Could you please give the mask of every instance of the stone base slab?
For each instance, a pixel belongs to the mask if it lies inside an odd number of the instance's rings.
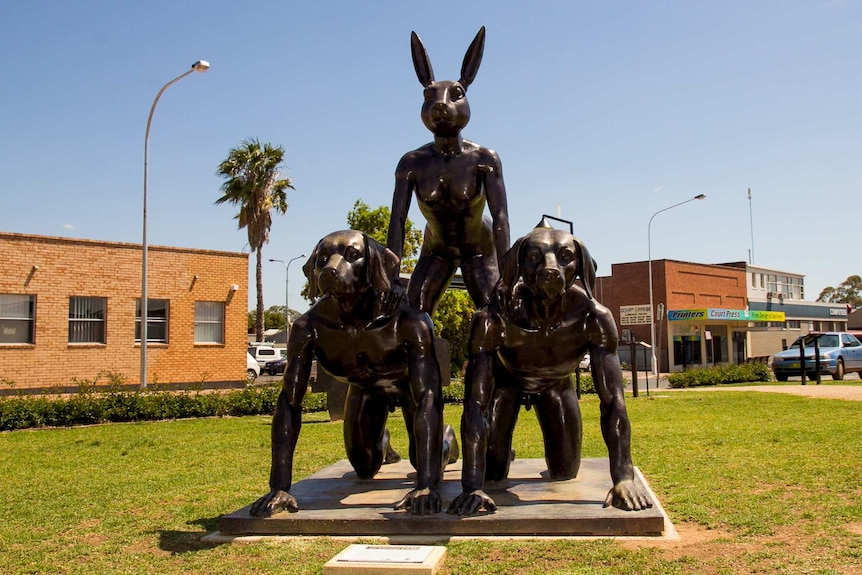
[[[498,511],[469,517],[456,517],[443,512],[432,516],[414,516],[405,511],[397,511],[392,507],[412,488],[415,472],[407,460],[384,466],[373,480],[359,480],[346,460],[342,460],[295,484],[292,491],[301,509],[296,513],[283,512],[269,518],[250,517],[248,506],[220,518],[218,537],[274,535],[349,537],[386,537],[391,541],[423,543],[459,537],[499,537],[640,536],[660,538],[673,529],[664,511],[639,470],[635,468],[635,480],[645,486],[653,501],[653,508],[635,512],[601,507],[611,485],[608,459],[604,458],[583,459],[578,477],[572,480],[550,481],[544,460],[534,459],[514,460],[507,480],[486,485],[486,491],[496,502]],[[445,508],[460,492],[461,461],[447,466],[440,488]]]

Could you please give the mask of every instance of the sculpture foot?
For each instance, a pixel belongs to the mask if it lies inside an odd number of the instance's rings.
[[[440,512],[442,508],[442,499],[436,488],[423,488],[421,489],[415,489],[411,491],[395,505],[395,510],[406,510],[415,515],[432,515]]]

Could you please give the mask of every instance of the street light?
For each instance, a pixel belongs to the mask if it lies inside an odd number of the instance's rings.
[[[285,346],[287,347],[289,332],[289,294],[288,290],[289,282],[289,267],[290,263],[306,256],[303,254],[290,259],[286,263],[284,260],[276,259],[269,259],[270,262],[281,262],[285,267],[285,318]]]
[[[650,318],[650,333],[651,355],[652,369],[656,384],[658,387],[659,369],[656,361],[655,346],[655,312],[653,298],[653,282],[651,252],[651,224],[656,215],[695,200],[702,200],[707,197],[703,194],[699,195],[655,212],[651,217],[648,224],[648,258],[649,290]]]
[[[141,317],[140,335],[141,339],[141,365],[140,370],[141,374],[140,383],[141,388],[147,388],[147,342],[148,304],[148,279],[147,275],[148,269],[147,217],[148,166],[148,143],[151,124],[155,108],[161,96],[168,87],[196,71],[202,73],[208,70],[210,65],[207,61],[199,60],[192,65],[191,69],[165,84],[157,94],[150,109],[146,127],[144,154],[143,206],[142,264]]]

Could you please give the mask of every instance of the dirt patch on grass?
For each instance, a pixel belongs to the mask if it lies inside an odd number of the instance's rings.
[[[646,548],[658,549],[660,559],[673,563],[693,563],[698,566],[698,573],[803,573],[820,572],[856,574],[862,572],[862,567],[853,549],[830,547],[824,549],[824,537],[808,533],[798,526],[777,528],[771,535],[744,536],[720,529],[708,529],[699,525],[683,523],[675,525],[681,540],[648,542],[631,540],[619,542],[624,547],[633,551]],[[856,535],[862,535],[862,523],[845,524],[845,529]]]

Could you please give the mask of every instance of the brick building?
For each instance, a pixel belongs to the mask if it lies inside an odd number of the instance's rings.
[[[117,374],[130,384],[140,384],[140,329],[141,245],[133,244],[28,235],[0,232],[0,382],[16,390],[75,389],[75,381],[91,380],[100,374],[99,383],[109,383],[105,373]],[[148,250],[148,384],[239,384],[245,380],[248,271],[248,254],[168,247],[150,246]]]
[[[804,294],[803,275],[750,266],[744,262],[720,264],[703,264],[670,260],[652,260],[653,301],[656,309],[656,355],[661,372],[681,371],[691,367],[704,367],[724,363],[741,363],[751,358],[765,359],[789,345],[798,335],[809,332],[847,329],[845,305],[803,301]],[[597,278],[597,299],[613,312],[618,328],[631,330],[634,340],[650,343],[649,262],[611,264],[611,275]],[[620,358],[632,364],[628,346],[621,345]],[[643,368],[645,361],[638,350],[638,368]]]
[[[656,353],[661,371],[679,371],[689,366],[728,362],[731,355],[737,358],[745,352],[739,348],[740,332],[744,332],[748,321],[732,321],[725,319],[710,319],[708,309],[715,316],[717,310],[743,310],[746,304],[745,270],[728,266],[700,264],[671,260],[652,260],[653,300],[658,310],[664,309],[666,313],[658,313],[656,325]],[[650,342],[650,330],[648,261],[611,265],[611,276],[597,278],[598,299],[613,312],[620,329],[630,329],[638,341]],[[621,349],[621,359],[630,362],[625,349]],[[705,344],[708,336],[710,344]]]

